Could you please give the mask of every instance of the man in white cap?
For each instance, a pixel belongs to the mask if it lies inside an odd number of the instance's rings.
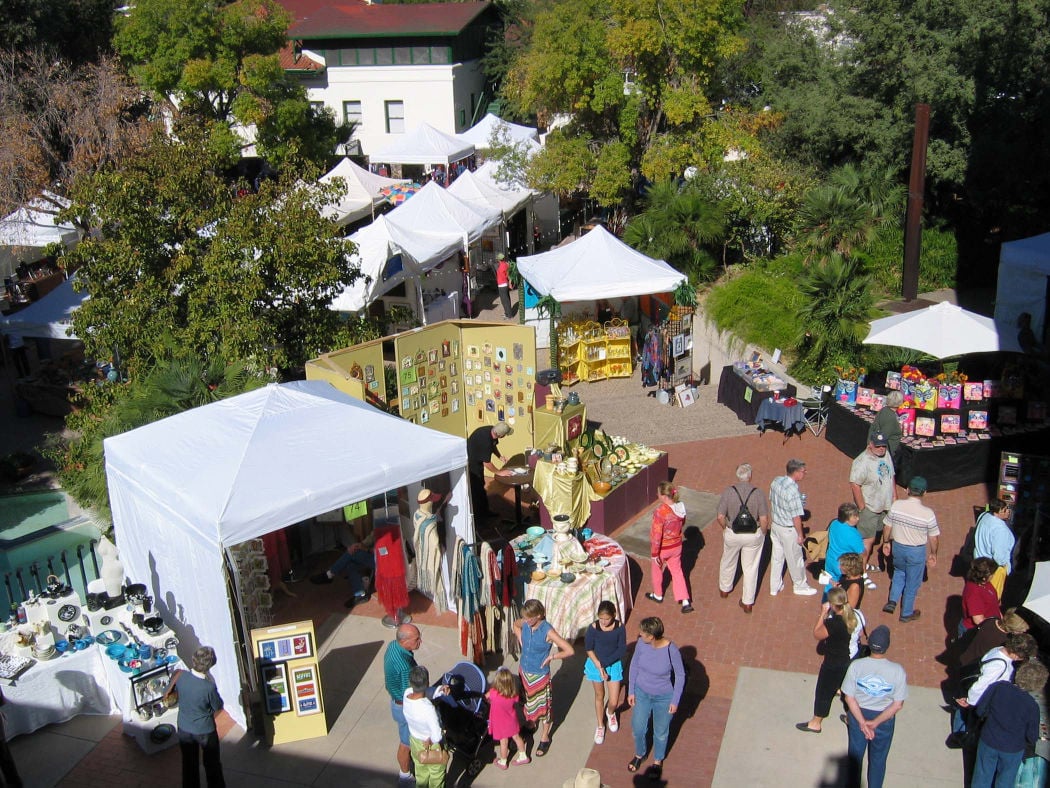
[[[485,485],[484,471],[487,469],[495,475],[506,475],[503,471],[496,468],[492,461],[493,456],[503,459],[498,447],[499,440],[513,434],[513,429],[505,422],[501,421],[493,425],[486,425],[475,429],[467,439],[467,454],[470,489],[474,515],[478,518],[494,516],[489,506]]]
[[[889,440],[882,432],[871,435],[864,452],[855,458],[851,466],[849,481],[854,502],[860,511],[858,529],[864,541],[866,572],[881,572],[879,554],[875,550],[883,531],[885,516],[896,497],[895,472],[892,458],[888,453]],[[866,584],[870,589],[874,584]]]

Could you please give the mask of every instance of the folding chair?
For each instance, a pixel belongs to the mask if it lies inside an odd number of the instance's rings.
[[[832,389],[830,385],[825,385],[818,387],[813,387],[809,398],[802,401],[805,423],[814,436],[819,437],[826,427],[830,408]]]

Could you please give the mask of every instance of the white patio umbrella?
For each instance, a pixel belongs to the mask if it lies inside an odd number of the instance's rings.
[[[942,302],[923,309],[879,319],[871,322],[870,332],[863,342],[867,344],[889,345],[917,350],[939,359],[967,354],[1000,351],[1021,351],[1015,336],[1001,336],[992,318],[970,312],[953,304]]]
[[[1050,622],[1050,561],[1037,562],[1028,595],[1023,604],[1024,607]]]

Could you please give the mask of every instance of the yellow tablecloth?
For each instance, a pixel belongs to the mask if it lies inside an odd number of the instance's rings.
[[[560,514],[568,514],[573,528],[582,528],[591,514],[590,499],[591,487],[582,471],[572,476],[555,473],[555,464],[541,459],[537,461],[534,471],[533,487],[552,516]]]
[[[536,408],[533,415],[534,425],[534,439],[536,447],[543,449],[553,444],[566,449],[570,444],[575,445],[579,436],[586,424],[586,408],[584,404],[573,406],[567,405],[561,413],[540,408]],[[575,427],[570,428],[570,420]],[[577,416],[579,421],[573,421]],[[574,428],[575,434],[571,435]]]
[[[608,600],[614,603],[622,620],[632,608],[630,571],[625,553],[615,541],[603,535],[595,534],[585,545],[589,554],[597,549],[604,549],[611,553],[608,557],[609,565],[605,567],[603,573],[597,575],[581,573],[571,585],[549,579],[537,582],[525,582],[525,599],[534,598],[545,604],[547,619],[557,632],[571,642],[582,635],[587,626],[595,620],[598,606],[602,601]],[[515,544],[525,537],[518,537]]]

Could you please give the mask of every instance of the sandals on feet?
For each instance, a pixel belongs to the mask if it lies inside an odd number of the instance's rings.
[[[512,765],[524,765],[528,764],[532,761],[524,751],[519,751],[512,761]]]
[[[642,757],[635,756],[629,763],[627,767],[628,771],[632,773],[636,773],[639,769],[642,763],[643,759]]]
[[[550,748],[551,744],[551,740],[541,740],[537,746],[534,753],[538,757],[543,757],[547,753]]]

